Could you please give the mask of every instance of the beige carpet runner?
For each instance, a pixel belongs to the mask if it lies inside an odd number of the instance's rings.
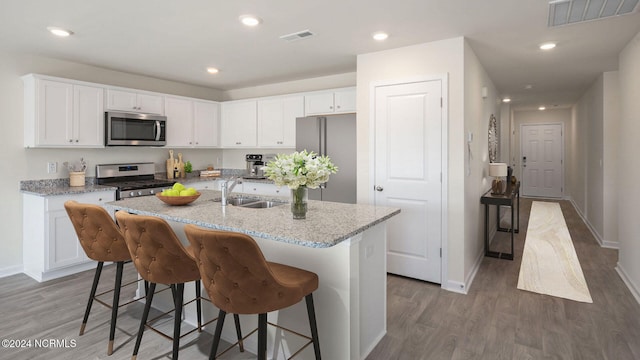
[[[532,204],[517,288],[523,290],[564,298],[581,302],[593,303],[567,227],[559,204],[551,202],[534,202]]]

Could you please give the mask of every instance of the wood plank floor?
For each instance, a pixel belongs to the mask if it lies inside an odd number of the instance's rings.
[[[388,276],[388,333],[369,356],[367,360],[392,359],[607,359],[613,360],[640,359],[640,307],[614,270],[618,251],[600,248],[569,202],[560,202],[594,302],[587,304],[528,292],[516,289],[531,200],[522,198],[521,232],[516,236],[515,261],[485,258],[467,296],[444,291],[437,285],[391,275]],[[37,348],[16,349],[0,348],[0,359],[22,360],[41,359],[63,360],[130,359],[143,304],[135,303],[121,309],[116,334],[114,355],[106,356],[110,310],[95,303],[84,336],[77,336],[93,275],[93,270],[41,284],[22,274],[0,279],[0,339],[50,339],[75,341],[75,348]],[[170,359],[171,342],[148,330],[143,340],[138,359]],[[182,340],[180,359],[207,359],[212,335],[195,333]],[[107,266],[104,271],[100,289],[108,289],[114,274],[114,266]],[[508,234],[499,234],[491,247],[495,250],[504,249],[508,240]],[[222,358],[236,360],[255,359],[254,355],[238,353],[235,349]],[[125,267],[125,277],[131,281],[136,277],[135,269],[130,264]],[[123,300],[134,296],[133,286],[122,291]],[[171,319],[167,320],[169,332]]]
[[[521,199],[521,233],[516,234],[514,262],[485,257],[467,296],[442,290],[436,285],[392,275],[388,275],[388,332],[367,359],[371,360],[388,359],[590,359],[625,360],[640,359],[640,307],[614,269],[617,262],[617,251],[600,247],[569,201],[559,201],[593,299],[592,305],[516,289],[532,199]],[[498,233],[491,250],[508,251],[509,234]]]

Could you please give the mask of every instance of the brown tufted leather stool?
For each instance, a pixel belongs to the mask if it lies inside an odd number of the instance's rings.
[[[108,355],[113,354],[113,349],[117,314],[119,306],[119,300],[124,262],[132,260],[123,237],[119,229],[107,211],[99,205],[79,203],[75,201],[67,201],[64,205],[68,215],[73,225],[80,243],[84,251],[89,258],[98,262],[95,273],[93,283],[84,316],[79,335],[83,335],[94,299],[102,303],[96,296],[96,292],[104,262],[115,262],[117,266],[113,295],[112,313],[108,349]]]
[[[259,314],[258,329],[258,359],[266,359],[267,313],[294,305],[305,298],[306,302],[312,338],[305,337],[311,340],[303,346],[313,343],[316,360],[321,358],[318,337],[312,293],[318,288],[318,278],[317,274],[301,269],[281,264],[266,261],[262,252],[252,237],[240,233],[205,229],[192,225],[186,225],[184,229],[192,247],[205,287],[213,304],[220,310],[209,359],[215,359],[226,313],[241,314]]]
[[[133,262],[142,278],[149,282],[149,288],[147,293],[146,302],[136,342],[133,353],[132,360],[136,359],[142,338],[155,291],[156,283],[170,285],[173,293],[175,307],[173,345],[173,359],[178,359],[181,320],[183,303],[184,283],[194,281],[196,286],[198,329],[201,330],[201,308],[200,301],[201,297],[200,274],[190,246],[185,248],[167,222],[157,217],[130,214],[124,211],[117,211],[116,216]],[[236,316],[239,342],[242,337],[239,331],[239,320]]]

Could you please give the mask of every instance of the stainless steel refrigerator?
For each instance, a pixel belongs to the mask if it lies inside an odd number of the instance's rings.
[[[329,181],[318,189],[309,189],[309,199],[327,201],[349,203],[356,203],[356,118],[355,114],[297,118],[296,127],[296,151],[306,150],[313,151],[321,155],[327,155],[338,168],[338,172],[331,175]]]

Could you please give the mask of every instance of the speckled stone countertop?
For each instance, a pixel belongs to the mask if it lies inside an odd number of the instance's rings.
[[[24,193],[46,197],[46,196],[69,195],[103,191],[117,191],[116,187],[104,185],[96,185],[94,177],[86,177],[85,182],[85,186],[77,187],[73,187],[69,186],[69,178],[34,180],[25,180],[20,182],[20,191]],[[195,183],[205,181],[228,180],[240,177],[245,174],[245,170],[233,169],[223,169],[221,177],[207,178],[202,178],[198,176],[192,176],[185,178],[171,179],[184,184]],[[273,181],[266,179],[243,179],[242,182],[252,182],[269,183],[273,184]],[[155,176],[156,179],[166,179],[166,173],[157,173]]]
[[[117,191],[116,187],[111,186],[99,185],[94,184],[93,178],[86,177],[85,186],[75,187],[70,187],[68,178],[62,179],[29,180],[20,182],[20,190],[21,192],[45,197],[46,196],[69,195],[103,191]]]
[[[263,209],[244,208],[230,205],[222,207],[220,201],[221,192],[212,190],[202,190],[200,198],[186,206],[169,206],[153,196],[132,198],[106,203],[106,208],[114,210],[123,210],[135,214],[157,216],[166,220],[197,225],[208,228],[239,232],[258,237],[310,247],[321,248],[331,247],[359,233],[400,213],[398,208],[316,201],[309,200],[306,220],[293,220],[289,204]],[[288,198],[274,198],[258,197],[262,199],[288,201]],[[254,195],[243,196],[258,198]]]

